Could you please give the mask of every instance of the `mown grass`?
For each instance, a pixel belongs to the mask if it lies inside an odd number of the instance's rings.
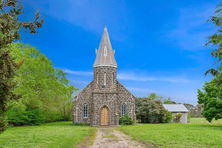
[[[0,135],[0,147],[6,148],[13,147],[57,147],[72,148],[77,146],[77,144],[81,142],[86,136],[91,137],[95,134],[96,130],[95,128],[91,128],[88,126],[72,126],[72,122],[56,122],[54,123],[49,123],[38,126],[31,126],[15,127],[11,127],[1,134]]]
[[[145,144],[151,144],[158,147],[222,147],[222,125],[208,124],[193,124],[189,123],[185,124],[177,123],[168,123],[166,124],[140,124],[133,126],[123,126],[116,129],[123,131],[126,135],[127,134],[134,138],[133,139],[133,140],[137,140],[142,142]]]
[[[190,118],[190,123],[210,123],[205,119],[207,118]],[[214,124],[222,124],[222,119],[218,119],[218,120],[213,119],[212,122]]]

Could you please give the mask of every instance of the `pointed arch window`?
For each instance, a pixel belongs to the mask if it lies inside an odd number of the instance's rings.
[[[87,118],[88,116],[88,108],[87,104],[84,104],[84,117]]]
[[[98,72],[96,75],[96,80],[98,84]]]
[[[104,85],[106,85],[106,73],[104,73]]]
[[[105,45],[104,50],[104,56],[107,56],[107,47]]]
[[[124,103],[122,106],[122,116],[124,116],[126,112],[126,105]]]

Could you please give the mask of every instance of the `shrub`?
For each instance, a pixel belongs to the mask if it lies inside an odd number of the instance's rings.
[[[177,113],[175,116],[174,121],[175,123],[179,123],[182,116],[182,113]]]
[[[148,98],[144,97],[142,98],[136,98],[135,102],[137,118],[138,118],[138,116],[142,123],[162,123],[166,122],[167,118],[167,111],[164,107],[161,101],[159,100],[152,100]]]
[[[134,122],[130,116],[129,116],[127,112],[125,115],[120,117],[119,122],[120,125],[133,125],[134,123]],[[119,113],[119,115],[120,115],[120,114]]]
[[[44,121],[42,121],[46,123],[50,122],[63,121],[63,119],[60,112],[53,111],[49,110],[45,110],[44,112],[43,110]]]
[[[11,125],[19,126],[24,125],[40,125],[44,120],[44,116],[42,115],[42,111],[39,109],[29,109],[21,110],[12,108],[7,111],[8,123]]]
[[[29,120],[27,115],[25,114],[25,110],[16,109],[12,108],[13,109],[9,109],[7,112],[7,116],[8,118],[7,120],[10,125],[20,126],[23,125],[27,125],[28,121]]]
[[[167,115],[165,122],[165,123],[169,123],[174,117],[171,112],[167,111],[166,117]]]
[[[86,123],[79,122],[81,123],[75,123],[74,126],[89,126],[91,124],[84,122]]]
[[[39,124],[43,123],[44,119],[44,117],[42,113],[43,113],[43,111],[39,109],[27,109],[25,113],[27,115],[28,119],[28,123],[26,124],[31,125],[41,125]]]
[[[192,113],[190,112],[188,112],[187,119],[190,119],[192,117]]]
[[[4,115],[2,116],[0,116],[0,134],[4,131],[5,131],[7,127],[7,123],[6,116]]]

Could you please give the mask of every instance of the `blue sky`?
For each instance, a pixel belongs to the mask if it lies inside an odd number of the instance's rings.
[[[212,76],[203,76],[204,72],[213,66],[214,61],[210,54],[212,46],[203,47],[206,42],[206,37],[218,31],[213,24],[205,21],[214,14],[215,6],[221,1],[215,0],[194,0],[178,1],[174,0],[162,1],[145,1],[125,0],[126,1],[97,0],[23,0],[24,8],[25,12],[20,20],[26,20],[34,17],[34,13],[38,8],[45,21],[43,28],[39,29],[39,33],[33,35],[28,33],[22,32],[22,41],[36,47],[45,54],[53,61],[54,67],[66,70],[68,74],[67,78],[70,80],[73,85],[81,90],[93,79],[93,64],[96,56],[95,51],[99,46],[105,23],[105,19],[113,49],[116,51],[115,57],[118,65],[117,74],[118,80],[123,84],[136,96],[146,96],[150,93],[154,92],[167,98],[169,97],[177,103],[186,103],[197,104],[197,88],[201,89],[205,81],[210,81]]]

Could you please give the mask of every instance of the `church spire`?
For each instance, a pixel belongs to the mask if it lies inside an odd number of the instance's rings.
[[[99,48],[100,49],[96,50],[96,57],[95,61],[93,65],[93,67],[104,66],[109,66],[116,67],[117,69],[117,64],[114,56],[115,52],[112,48],[108,33],[106,25],[105,26],[102,37]]]

